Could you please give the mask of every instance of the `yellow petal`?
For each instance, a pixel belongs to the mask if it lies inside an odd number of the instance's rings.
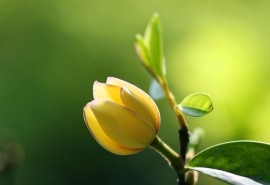
[[[143,101],[150,106],[152,111],[155,116],[155,127],[156,131],[158,131],[160,124],[160,114],[158,109],[155,103],[149,95],[137,87],[125,81],[112,77],[108,77],[106,83],[106,84],[117,85],[115,86],[125,87],[135,94],[136,94],[137,98],[138,97]]]
[[[136,114],[130,110],[120,105],[110,101],[104,100],[95,100],[91,102],[91,108],[100,126],[106,135],[115,142],[125,147],[132,148],[144,148],[150,145],[155,138],[156,132],[154,126],[150,123]]]
[[[127,89],[128,88],[123,87],[121,90],[120,96],[122,101],[125,106],[137,114],[145,119],[155,127],[155,116],[152,111],[150,106],[141,100],[138,96]]]
[[[124,147],[113,141],[104,133],[102,129],[99,125],[90,107],[91,106],[91,102],[84,107],[84,118],[87,126],[89,130],[98,143],[104,148],[109,151],[115,154],[122,155],[128,155],[133,154],[139,152],[145,148],[128,148]]]
[[[95,100],[98,99],[102,99],[111,101],[117,103],[121,105],[123,105],[122,100],[121,102],[120,95],[121,87],[113,85],[108,84],[100,83],[96,81],[93,86],[93,95]]]

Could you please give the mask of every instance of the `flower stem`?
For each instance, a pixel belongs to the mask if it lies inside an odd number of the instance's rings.
[[[188,124],[187,123],[184,115],[180,109],[179,108],[176,101],[174,96],[169,89],[168,84],[166,80],[167,79],[162,79],[164,80],[158,80],[162,88],[167,100],[169,104],[173,110],[176,116],[177,120],[178,121],[181,128],[188,128]]]
[[[189,132],[188,125],[186,121],[185,117],[181,110],[180,110],[174,97],[174,96],[169,89],[166,79],[162,79],[164,80],[159,80],[159,82],[161,85],[166,97],[168,102],[173,110],[176,116],[178,122],[181,128],[180,127],[179,134],[180,147],[180,151],[179,153],[184,163],[185,163],[185,161],[187,149],[189,142]]]
[[[180,153],[182,163],[185,164],[186,159],[186,155],[189,142],[189,131],[187,122],[184,115],[180,109],[179,108],[174,96],[170,90],[169,89],[168,84],[166,78],[164,79],[158,79],[159,82],[162,88],[168,102],[174,112],[178,122],[180,126],[180,128],[178,132],[179,134],[180,148],[179,155]],[[182,171],[175,171],[177,172],[178,180],[177,178],[178,185],[187,185],[190,183],[187,183],[185,178],[185,174],[182,169]]]
[[[177,152],[176,152],[172,149],[157,136],[156,137],[150,146],[163,156],[168,162],[171,167],[178,172],[182,172],[184,168],[184,164],[181,158]]]

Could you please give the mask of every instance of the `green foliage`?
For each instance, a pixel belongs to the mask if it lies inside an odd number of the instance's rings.
[[[157,100],[163,98],[165,95],[159,83],[153,78],[150,83],[149,90],[149,95],[155,100]]]
[[[119,158],[108,153],[99,146],[86,128],[81,115],[82,106],[92,98],[92,84],[94,80],[103,81],[108,75],[122,78],[143,87],[149,84],[137,63],[132,46],[134,32],[142,27],[150,17],[148,12],[157,11],[161,13],[164,29],[166,58],[170,59],[167,68],[169,83],[177,93],[176,97],[195,90],[210,92],[219,111],[214,112],[205,123],[201,124],[207,132],[203,146],[209,146],[224,140],[228,141],[237,138],[247,138],[269,142],[270,117],[269,74],[270,27],[269,23],[270,13],[269,9],[270,1],[195,1],[135,1],[59,1],[41,1],[37,3],[14,0],[16,1],[0,1],[0,31],[1,65],[0,69],[1,99],[1,128],[10,128],[19,134],[17,139],[27,149],[25,162],[16,170],[13,183],[23,185],[36,184],[40,185],[86,184],[108,184],[108,178],[111,184],[126,185],[127,183],[144,185],[153,184],[175,184],[175,174],[156,156],[147,150],[135,157],[128,157],[119,162]],[[178,146],[178,142],[173,135],[176,126],[166,126],[175,122],[164,102],[158,102],[162,112],[162,128],[159,132],[172,147]],[[216,179],[211,178],[201,178],[197,185],[217,185]],[[155,168],[149,164],[149,158],[155,162]],[[132,173],[125,173],[132,163],[132,169]],[[193,119],[197,124],[201,119]],[[92,171],[96,175],[88,175]],[[102,156],[103,160],[97,160]]]
[[[204,137],[205,133],[203,129],[201,128],[195,128],[190,135],[190,136],[189,148],[191,148],[195,150],[197,149],[199,145],[202,141]]]
[[[138,34],[136,36],[137,41],[136,46],[137,53],[141,60],[143,64],[153,77],[157,79],[164,79],[165,73],[165,59],[163,53],[163,48],[162,37],[160,21],[158,13],[154,13],[154,14],[147,27],[145,32],[144,37]]]
[[[186,166],[186,169],[192,169],[216,178],[231,184],[238,185],[254,185],[258,184],[269,185],[270,183],[270,173],[269,169],[270,163],[270,144],[252,141],[234,141],[232,142],[224,143],[209,148],[199,153],[193,158],[190,160]]]
[[[210,96],[208,94],[202,93],[195,93],[186,97],[179,105],[180,108],[182,112],[186,115],[194,117],[198,117],[203,116],[209,113],[213,110],[212,100]]]

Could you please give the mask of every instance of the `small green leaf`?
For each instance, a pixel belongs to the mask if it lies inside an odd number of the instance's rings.
[[[161,27],[160,23],[159,14],[155,12],[149,23],[146,29],[144,36],[144,41],[146,48],[147,48],[150,59],[155,72],[156,72],[158,76],[163,77],[163,48],[162,44]]]
[[[209,113],[213,110],[212,100],[210,96],[208,94],[204,93],[195,93],[186,97],[179,105],[179,107],[184,114],[190,116],[194,117],[198,117],[203,116]]]
[[[185,168],[195,170],[226,182],[230,184],[239,185],[270,185],[270,144],[260,142],[252,141],[233,141],[213,146],[199,153],[193,158],[189,161]]]
[[[137,42],[135,46],[136,46],[136,50],[138,55],[140,59],[143,63],[144,66],[145,64],[145,67],[151,68],[151,64],[148,54],[148,52],[144,43],[143,38],[140,34],[136,34],[136,36]]]
[[[149,89],[149,95],[155,100],[157,100],[163,98],[165,95],[159,83],[153,78],[152,78]]]
[[[157,79],[164,79],[165,77],[166,66],[165,65],[165,58],[163,52],[163,48],[162,37],[160,21],[158,13],[155,13],[149,22],[146,29],[145,33],[143,37],[137,33],[136,37],[137,41],[135,45],[136,51],[139,57],[143,64],[153,77]]]

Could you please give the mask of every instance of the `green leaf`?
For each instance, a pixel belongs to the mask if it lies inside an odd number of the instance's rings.
[[[152,78],[149,89],[149,95],[155,100],[157,100],[163,98],[165,95],[159,83],[153,78]]]
[[[195,170],[226,182],[230,184],[239,185],[270,185],[270,144],[260,142],[252,141],[233,141],[213,146],[199,153],[193,158],[189,161],[185,168]]]
[[[150,59],[148,55],[148,52],[143,40],[143,38],[140,34],[136,34],[136,36],[137,42],[135,46],[136,46],[136,50],[139,57],[145,67],[151,68],[151,64]]]
[[[166,66],[165,65],[165,58],[163,54],[163,48],[162,37],[160,21],[158,13],[155,13],[151,19],[148,24],[145,32],[144,37],[138,34],[136,36],[137,41],[135,45],[137,53],[144,66],[151,74],[154,78],[159,79],[164,79],[165,77]]]
[[[186,97],[179,105],[179,107],[184,114],[190,116],[194,117],[198,117],[203,116],[209,113],[213,110],[212,100],[210,96],[208,94],[204,93],[195,93]]]
[[[156,72],[158,76],[163,77],[163,52],[161,28],[159,16],[159,14],[155,12],[149,23],[146,29],[144,36],[144,41],[146,48],[147,48],[150,59],[155,72]]]

